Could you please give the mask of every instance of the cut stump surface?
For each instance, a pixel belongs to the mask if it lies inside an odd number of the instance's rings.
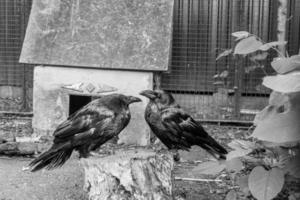
[[[146,149],[134,149],[132,150],[119,150],[115,152],[115,154],[107,156],[92,156],[85,159],[81,159],[81,163],[83,166],[85,174],[85,181],[84,188],[87,192],[90,200],[172,200],[172,171],[174,166],[173,155],[167,152],[163,153],[157,153],[152,150]]]

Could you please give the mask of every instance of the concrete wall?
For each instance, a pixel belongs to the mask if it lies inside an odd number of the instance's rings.
[[[152,89],[153,77],[153,73],[149,72],[122,71],[79,68],[58,67],[50,66],[37,66],[34,70],[33,113],[34,111],[33,124],[34,134],[39,136],[46,135],[51,135],[54,129],[63,121],[68,117],[69,107],[69,94],[96,96],[106,94],[110,92],[116,92],[125,94],[138,96],[143,99],[143,103],[135,103],[130,106],[132,118],[126,129],[120,135],[119,143],[146,145],[149,140],[149,129],[144,119],[144,108],[146,104],[146,99],[138,95],[138,92],[145,89]]]

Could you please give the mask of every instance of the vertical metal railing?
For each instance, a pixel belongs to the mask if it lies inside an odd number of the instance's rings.
[[[250,73],[243,71],[240,65],[247,65],[247,61],[238,61],[232,58],[224,58],[216,62],[216,57],[223,49],[230,48],[234,42],[230,34],[235,31],[245,30],[258,35],[266,41],[276,41],[276,24],[278,2],[274,0],[175,0],[175,7],[173,33],[172,59],[170,63],[170,72],[162,74],[160,87],[173,92],[179,103],[193,113],[197,118],[206,119],[243,119],[241,113],[249,98],[258,99],[268,95],[268,91],[263,88],[258,87],[262,78],[265,74],[258,69]],[[18,63],[19,56],[21,49],[31,5],[31,0],[0,0],[0,111],[30,111],[32,102],[33,67]],[[300,0],[288,0],[287,40],[288,44],[287,49],[290,55],[299,53],[300,29]],[[222,90],[221,86],[216,85],[213,76],[227,70],[229,75],[224,79],[224,86],[232,90]],[[269,73],[273,73],[270,65],[266,63],[264,69]],[[235,91],[233,86],[238,86]]]
[[[259,63],[264,67],[245,71],[246,67],[250,68],[251,62],[245,58],[237,58],[229,57],[216,61],[217,55],[225,49],[231,48],[234,43],[231,33],[237,31],[247,31],[256,35],[268,42],[277,40],[277,16],[278,2],[273,0],[175,0],[175,7],[173,33],[172,61],[170,65],[170,71],[162,74],[162,80],[161,87],[173,93],[178,102],[189,111],[197,118],[204,119],[231,120],[252,120],[254,115],[246,113],[254,113],[262,108],[267,104],[267,97],[270,91],[261,85],[262,79],[265,75],[274,73],[269,61],[277,54],[271,51],[264,63]],[[291,53],[299,50],[299,30],[300,1],[294,0],[288,0],[288,18],[287,39],[288,43],[287,50]],[[212,77],[225,71],[229,71],[227,77],[217,81]],[[223,82],[223,85],[218,85],[217,82]]]
[[[32,1],[30,0],[1,0],[0,3],[0,70],[0,111],[11,112],[18,112],[31,111],[32,93],[32,88],[33,74],[32,66],[21,64],[19,62],[19,57],[23,42]]]

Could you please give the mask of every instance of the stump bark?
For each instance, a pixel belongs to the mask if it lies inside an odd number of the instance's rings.
[[[85,174],[85,180],[84,189],[88,194],[90,200],[172,200],[172,171],[174,166],[173,155],[170,153],[155,153],[154,151],[145,149],[135,149],[133,150],[129,150],[117,151],[114,155],[104,156],[93,156],[85,159],[81,159]]]

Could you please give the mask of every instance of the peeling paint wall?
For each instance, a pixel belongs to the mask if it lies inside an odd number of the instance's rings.
[[[141,90],[152,89],[153,74],[150,72],[142,72],[124,71],[77,68],[73,68],[46,66],[37,66],[34,71],[33,112],[34,110],[33,124],[34,132],[36,136],[48,135],[52,135],[52,133],[57,126],[59,124],[67,118],[69,114],[69,95],[83,95],[94,96],[109,94],[104,89],[111,88],[111,92],[116,92],[131,95],[139,96],[144,102],[130,105],[131,113],[132,117],[130,122],[126,129],[119,135],[119,143],[146,145],[149,141],[149,129],[144,119],[144,111],[146,104],[146,99],[138,94]],[[91,90],[92,86],[95,89]]]

